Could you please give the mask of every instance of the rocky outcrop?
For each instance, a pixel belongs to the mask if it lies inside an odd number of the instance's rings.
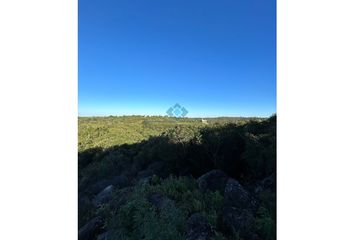
[[[226,185],[227,181],[229,177],[223,171],[219,170],[213,170],[209,172],[208,172],[201,176],[197,179],[198,185],[200,190],[204,192],[207,190],[215,191],[217,190],[221,192],[221,193],[224,192],[224,189]]]
[[[110,185],[105,188],[98,194],[94,197],[93,202],[93,203],[96,207],[103,204],[108,202],[112,199],[113,195],[113,191],[115,187],[112,185]]]
[[[104,224],[104,223],[101,217],[96,217],[92,219],[82,227],[79,229],[78,238],[80,240],[93,240],[101,231],[102,233],[102,228]]]
[[[250,209],[254,210],[257,206],[257,204],[256,200],[252,197],[250,193],[243,188],[243,187],[237,180],[230,178],[227,182],[225,188],[224,194],[225,204],[228,206],[240,208]]]
[[[95,194],[99,193],[103,189],[110,185],[112,185],[118,189],[123,188],[127,186],[129,182],[127,177],[123,175],[119,175],[117,176],[116,176],[99,181],[94,184],[88,189],[88,193],[92,194],[96,195]]]
[[[213,231],[211,226],[208,222],[206,218],[199,213],[194,213],[187,221],[187,233],[186,240],[210,240],[213,235]]]

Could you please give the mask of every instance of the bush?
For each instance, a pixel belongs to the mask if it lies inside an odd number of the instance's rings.
[[[216,227],[216,221],[217,213],[221,208],[223,201],[222,195],[218,192],[213,192],[203,193],[198,190],[196,181],[192,178],[188,177],[170,177],[164,180],[159,179],[155,184],[149,185],[141,185],[135,186],[130,194],[125,190],[119,190],[114,194],[114,198],[110,204],[102,206],[98,213],[108,219],[107,229],[113,231],[116,238],[121,237],[124,239],[184,239],[186,231],[186,221],[189,216],[194,213],[199,212],[206,216],[212,226]],[[160,208],[155,206],[148,198],[153,194],[161,194],[165,200]]]
[[[255,220],[255,231],[259,233],[258,234],[266,240],[275,240],[275,223],[271,217],[269,212],[266,208],[262,207],[260,207],[257,213],[257,217]]]

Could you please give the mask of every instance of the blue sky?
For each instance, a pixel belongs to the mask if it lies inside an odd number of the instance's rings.
[[[116,115],[166,115],[166,110],[177,103],[186,108],[190,117],[231,116],[269,116],[276,112],[276,0],[79,0],[79,116]]]

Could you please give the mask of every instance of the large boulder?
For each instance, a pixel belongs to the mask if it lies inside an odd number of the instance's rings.
[[[227,234],[227,235],[234,236],[238,234],[243,235],[248,231],[254,219],[252,214],[249,210],[236,208],[234,207],[224,207],[221,213],[218,218],[218,226],[222,231],[223,232]]]
[[[115,187],[112,185],[110,185],[105,188],[99,193],[94,197],[93,202],[93,203],[96,207],[105,203],[109,202],[113,197],[113,191]]]
[[[80,240],[94,240],[97,235],[101,232],[102,232],[102,228],[104,224],[103,220],[99,217],[96,217],[92,219],[82,227],[79,229],[78,238]]]
[[[221,192],[221,193],[224,192],[224,189],[226,185],[227,181],[229,177],[223,171],[219,170],[213,170],[209,172],[208,172],[201,176],[197,179],[198,185],[200,190],[204,192],[204,191],[208,190],[215,191],[217,190]]]
[[[250,194],[250,193],[243,188],[243,187],[237,180],[230,178],[227,182],[225,188],[224,195],[225,203],[228,207],[229,206],[240,208],[247,208],[255,210],[257,204],[255,200]]]
[[[207,240],[211,239],[214,234],[211,226],[208,222],[206,218],[199,213],[194,213],[187,221],[187,233],[186,240]]]
[[[129,182],[127,177],[123,175],[119,175],[113,177],[101,180],[97,182],[90,187],[89,186],[88,192],[91,194],[96,194],[100,192],[103,189],[109,186],[110,185],[112,185],[118,189],[123,188],[129,185]]]

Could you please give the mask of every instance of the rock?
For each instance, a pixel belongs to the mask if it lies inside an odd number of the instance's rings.
[[[97,194],[103,189],[108,186],[112,184],[112,182],[110,180],[106,179],[104,180],[102,180],[97,182],[91,186],[89,187],[88,192],[91,194]]]
[[[108,240],[109,234],[108,230],[107,232],[105,232],[97,236],[97,240]]]
[[[197,183],[198,181],[199,188],[201,191],[212,190],[210,191],[215,191],[217,190],[221,192],[221,193],[224,192],[224,189],[227,181],[229,177],[222,171],[220,170],[213,170],[207,173],[206,173],[198,178]]]
[[[229,206],[241,208],[246,208],[255,207],[252,205],[255,205],[255,201],[251,196],[243,187],[237,180],[230,178],[227,182],[225,188],[224,194],[225,204]]]
[[[187,221],[187,233],[186,240],[209,240],[214,234],[212,228],[208,222],[206,218],[199,213],[194,213]]]
[[[114,186],[112,185],[110,185],[105,188],[98,194],[94,197],[93,202],[93,203],[96,207],[100,205],[108,202],[112,199],[113,195]]]
[[[95,239],[95,236],[101,232],[104,224],[103,220],[100,217],[96,217],[92,219],[82,227],[79,229],[78,238],[80,240],[91,240]]]
[[[129,182],[127,177],[123,175],[118,175],[120,176],[115,176],[110,178],[99,181],[94,184],[89,188],[88,192],[92,194],[96,194],[100,192],[103,189],[110,185],[112,185],[118,189],[123,188],[129,185]]]
[[[233,207],[224,207],[221,213],[218,218],[218,225],[220,229],[224,232],[229,235],[234,236],[239,233],[242,235],[246,232],[251,225],[253,221],[253,217],[251,212],[245,209],[241,209]]]

